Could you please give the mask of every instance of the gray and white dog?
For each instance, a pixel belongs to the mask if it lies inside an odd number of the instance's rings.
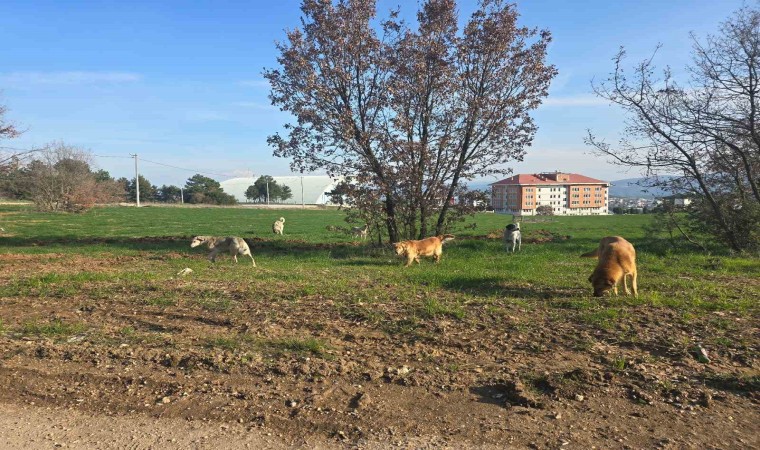
[[[236,263],[238,262],[237,257],[238,255],[250,257],[255,268],[256,264],[248,245],[242,238],[236,237],[223,237],[201,236],[195,236],[191,243],[191,249],[205,244],[211,251],[207,258],[213,263],[220,252],[228,252],[233,258]]]
[[[520,223],[518,222],[515,224],[510,224],[505,227],[504,236],[503,236],[505,247],[509,252],[509,246],[511,243],[511,252],[514,253],[516,245],[519,252],[521,249],[521,238]]]
[[[368,228],[369,230],[368,224],[366,224],[362,227],[360,227],[356,226],[351,228],[351,234],[353,237],[357,237],[363,239],[367,239],[368,235]]]

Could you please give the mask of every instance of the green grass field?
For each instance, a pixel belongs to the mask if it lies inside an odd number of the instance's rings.
[[[492,302],[517,301],[566,304],[570,302],[593,303],[587,278],[595,264],[594,260],[577,258],[579,254],[594,248],[601,236],[622,234],[637,247],[641,296],[637,300],[621,298],[615,304],[647,304],[681,309],[746,311],[755,307],[760,293],[755,282],[760,274],[760,260],[730,256],[715,249],[713,254],[673,249],[664,238],[652,239],[644,233],[651,216],[557,217],[547,223],[523,223],[524,243],[522,253],[506,254],[500,239],[483,239],[487,233],[500,231],[512,217],[493,214],[479,214],[452,231],[460,238],[447,245],[441,265],[436,268],[429,260],[406,270],[388,248],[365,245],[342,233],[327,231],[326,225],[346,226],[342,212],[331,210],[270,210],[235,208],[178,208],[174,207],[118,208],[97,208],[80,215],[38,213],[26,207],[4,205],[0,210],[0,221],[7,232],[0,237],[0,252],[23,254],[90,254],[139,255],[143,253],[179,252],[189,258],[174,258],[144,274],[138,266],[128,269],[139,273],[137,281],[171,276],[185,266],[195,269],[197,277],[210,279],[218,275],[201,256],[204,250],[188,248],[189,239],[195,235],[233,235],[257,239],[252,249],[261,269],[253,270],[244,264],[234,267],[228,258],[219,259],[218,266],[225,267],[225,275],[244,280],[278,280],[302,286],[304,290],[325,295],[359,284],[355,294],[370,299],[388,293],[376,286],[388,283],[408,285],[413,291],[443,290],[464,293]],[[271,223],[281,215],[286,217],[285,237],[271,234]],[[50,274],[24,274],[20,279],[44,278]],[[81,271],[72,281],[88,279],[87,271]],[[555,241],[540,243],[529,242],[547,236]],[[474,220],[478,229],[463,229]]]

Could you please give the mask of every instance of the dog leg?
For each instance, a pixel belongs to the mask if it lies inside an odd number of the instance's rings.
[[[615,296],[618,296],[618,282],[615,282],[614,286],[613,284],[613,291]]]
[[[638,297],[637,282],[637,271],[633,271],[632,274],[632,285],[633,293],[635,297]]]
[[[219,249],[215,249],[209,254],[208,258],[210,262],[214,263],[217,255],[219,251],[217,250]]]
[[[254,259],[250,251],[244,248],[240,248],[238,251],[239,255],[244,256],[248,256],[251,258],[253,266],[256,267],[256,264]]]
[[[628,287],[627,282],[627,274],[624,273],[623,276],[623,280],[624,290],[626,295],[629,296],[631,293]]]
[[[521,239],[522,238],[518,239],[518,251],[521,251]]]

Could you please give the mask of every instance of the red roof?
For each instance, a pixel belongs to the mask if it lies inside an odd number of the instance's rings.
[[[557,181],[550,177],[556,177],[557,173],[547,173],[545,174],[518,174],[513,176],[491,184],[492,185],[550,185],[554,184],[558,185],[575,184],[607,184],[608,182],[578,174],[566,173],[559,173],[568,177],[568,181]]]

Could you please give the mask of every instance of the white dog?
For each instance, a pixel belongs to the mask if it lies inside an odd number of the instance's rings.
[[[503,237],[505,246],[509,252],[509,246],[511,243],[511,252],[515,253],[515,246],[519,252],[521,249],[521,234],[519,221],[515,224],[510,224],[506,226]]]
[[[284,233],[284,228],[285,218],[281,216],[278,220],[273,223],[272,228],[272,229],[275,234],[283,235]]]
[[[215,262],[216,256],[222,252],[229,252],[237,264],[237,255],[246,256],[250,257],[255,268],[256,264],[248,245],[242,238],[236,237],[223,237],[201,236],[195,236],[191,243],[191,249],[204,244],[212,251],[207,258],[212,262]]]
[[[354,237],[358,237],[362,239],[367,239],[368,233],[368,224],[366,224],[362,227],[352,227],[351,232],[352,236]]]

